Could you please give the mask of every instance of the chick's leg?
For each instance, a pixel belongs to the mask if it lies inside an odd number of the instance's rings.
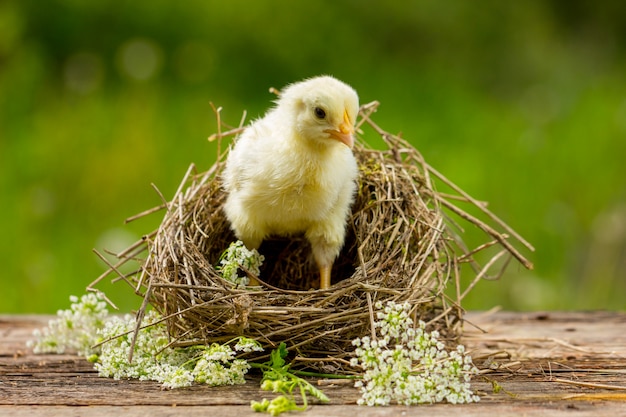
[[[320,289],[326,289],[330,288],[331,282],[331,273],[332,265],[328,265],[324,266],[318,265],[320,273]]]
[[[311,244],[313,255],[319,270],[320,276],[320,289],[328,289],[331,285],[331,270],[335,259],[338,255],[342,242],[338,242],[329,241],[328,237],[324,235],[320,236],[312,233],[307,233],[307,238]]]

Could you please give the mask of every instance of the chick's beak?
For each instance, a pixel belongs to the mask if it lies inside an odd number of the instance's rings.
[[[352,148],[354,144],[354,136],[353,138],[354,131],[353,124],[350,119],[346,110],[344,110],[342,123],[339,125],[338,130],[330,129],[324,131],[335,139],[343,143],[350,148]]]

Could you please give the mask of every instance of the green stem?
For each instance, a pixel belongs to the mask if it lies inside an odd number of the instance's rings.
[[[272,368],[268,365],[264,363],[248,362],[251,368],[267,370],[271,369]]]
[[[355,375],[348,375],[330,374],[320,373],[308,371],[294,370],[290,370],[289,373],[299,376],[314,377],[330,379],[361,379],[363,376]],[[264,363],[248,362],[251,368],[266,370],[272,369],[271,367]]]
[[[327,374],[307,371],[293,370],[292,369],[291,373],[295,375],[313,377],[323,378],[330,379],[360,379],[363,377],[356,375],[349,375]]]
[[[298,385],[300,389],[301,396],[303,401],[303,408],[305,411],[308,407],[307,397],[305,387],[303,384],[299,383]]]

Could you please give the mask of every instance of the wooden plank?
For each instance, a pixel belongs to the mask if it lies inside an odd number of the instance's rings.
[[[421,414],[436,416],[523,415],[533,416],[590,415],[626,415],[626,350],[626,314],[605,312],[575,313],[556,312],[520,313],[469,313],[463,343],[472,350],[476,363],[487,372],[473,381],[473,387],[482,397],[478,404],[457,405],[439,404],[407,408],[403,407],[373,408],[355,406],[359,392],[349,384],[325,385],[321,387],[331,400],[331,405],[313,405],[306,416],[353,416]],[[156,416],[185,415],[252,415],[249,402],[273,395],[260,390],[258,375],[242,386],[213,388],[199,385],[177,390],[162,390],[158,383],[99,378],[90,363],[73,355],[34,355],[25,346],[34,329],[44,326],[51,317],[41,316],[0,316],[0,415],[31,416],[47,415],[79,416],[108,416],[121,411],[126,415]],[[503,388],[495,393],[494,384]]]
[[[411,407],[394,406],[381,408],[376,407],[338,406],[329,405],[321,406],[313,406],[304,414],[286,414],[286,416],[321,417],[356,417],[377,417],[422,416],[445,417],[484,417],[488,416],[501,417],[573,417],[624,416],[624,408],[615,403],[604,403],[586,404],[570,403],[566,405],[550,404],[541,405],[499,404],[479,404],[455,405],[442,404]],[[109,417],[119,415],[126,417],[170,417],[174,416],[195,417],[217,417],[221,416],[236,417],[258,417],[263,415],[251,411],[249,407],[239,406],[204,406],[182,407],[138,406],[100,406],[78,407],[54,406],[16,406],[12,407],[0,406],[0,416],[21,417]]]
[[[574,359],[593,358],[626,358],[626,313],[608,312],[545,312],[523,313],[499,312],[495,314],[481,313],[468,313],[465,319],[470,323],[465,326],[464,339],[466,344],[483,353],[505,350],[516,358],[570,358]],[[474,324],[483,331],[469,325]]]

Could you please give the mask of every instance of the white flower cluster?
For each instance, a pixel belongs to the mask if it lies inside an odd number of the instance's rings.
[[[70,297],[71,309],[57,311],[57,319],[50,320],[47,327],[42,329],[36,329],[33,334],[37,341],[28,341],[28,346],[33,348],[34,353],[55,353],[60,354],[68,352],[75,352],[82,356],[88,357],[97,352],[91,348],[99,341],[95,330],[103,326],[108,317],[108,311],[106,303],[100,294],[88,293],[79,298],[75,296]]]
[[[255,340],[242,337],[235,339],[236,343],[233,348],[228,344],[220,344],[214,343],[209,346],[199,345],[186,348],[176,348],[168,347],[169,341],[165,325],[161,323],[150,325],[161,319],[157,313],[151,312],[145,316],[135,342],[132,363],[128,362],[135,323],[134,317],[117,318],[108,322],[100,332],[101,338],[108,341],[102,345],[102,352],[96,366],[101,376],[112,377],[116,379],[127,378],[136,378],[142,380],[154,380],[160,382],[167,388],[176,388],[190,386],[195,382],[215,386],[241,384],[245,383],[244,377],[250,367],[246,360],[236,359],[236,352],[246,352],[263,350]]]
[[[135,316],[108,316],[106,304],[100,296],[93,294],[87,294],[79,299],[73,296],[69,298],[73,303],[70,310],[60,311],[58,319],[51,321],[48,327],[33,333],[37,340],[29,343],[36,353],[51,352],[60,353],[71,349],[93,361],[100,376],[111,377],[116,379],[131,378],[142,380],[154,380],[162,383],[164,387],[173,388],[188,386],[195,382],[213,386],[239,384],[245,383],[244,376],[251,366],[246,361],[235,357],[238,352],[262,351],[260,344],[251,338],[239,337],[225,344],[214,343],[209,346],[200,345],[183,348],[173,348],[169,346],[169,340],[166,327],[158,313],[150,311],[144,318],[136,338],[131,362],[128,361],[136,324]],[[99,349],[91,348],[98,343]]]
[[[359,405],[389,405],[393,399],[399,404],[406,405],[446,401],[450,403],[465,403],[479,401],[479,397],[473,394],[470,388],[470,380],[478,371],[465,351],[464,346],[459,345],[456,350],[449,352],[445,350],[445,345],[438,340],[439,335],[437,331],[425,332],[425,322],[420,321],[417,328],[409,315],[410,307],[409,303],[399,304],[389,301],[384,307],[380,302],[375,306],[378,310],[375,326],[381,338],[364,337],[355,339],[352,344],[356,346],[355,357],[351,361],[351,365],[361,367],[364,371],[363,379],[356,382],[356,387],[360,388],[362,395],[358,402]]]
[[[241,268],[243,267],[252,274],[258,276],[260,272],[260,268],[264,260],[264,256],[259,254],[258,250],[248,250],[241,240],[232,243],[227,250],[223,253],[218,267],[222,274],[223,278],[233,283],[238,287],[243,288],[249,284],[249,279],[246,273]]]

